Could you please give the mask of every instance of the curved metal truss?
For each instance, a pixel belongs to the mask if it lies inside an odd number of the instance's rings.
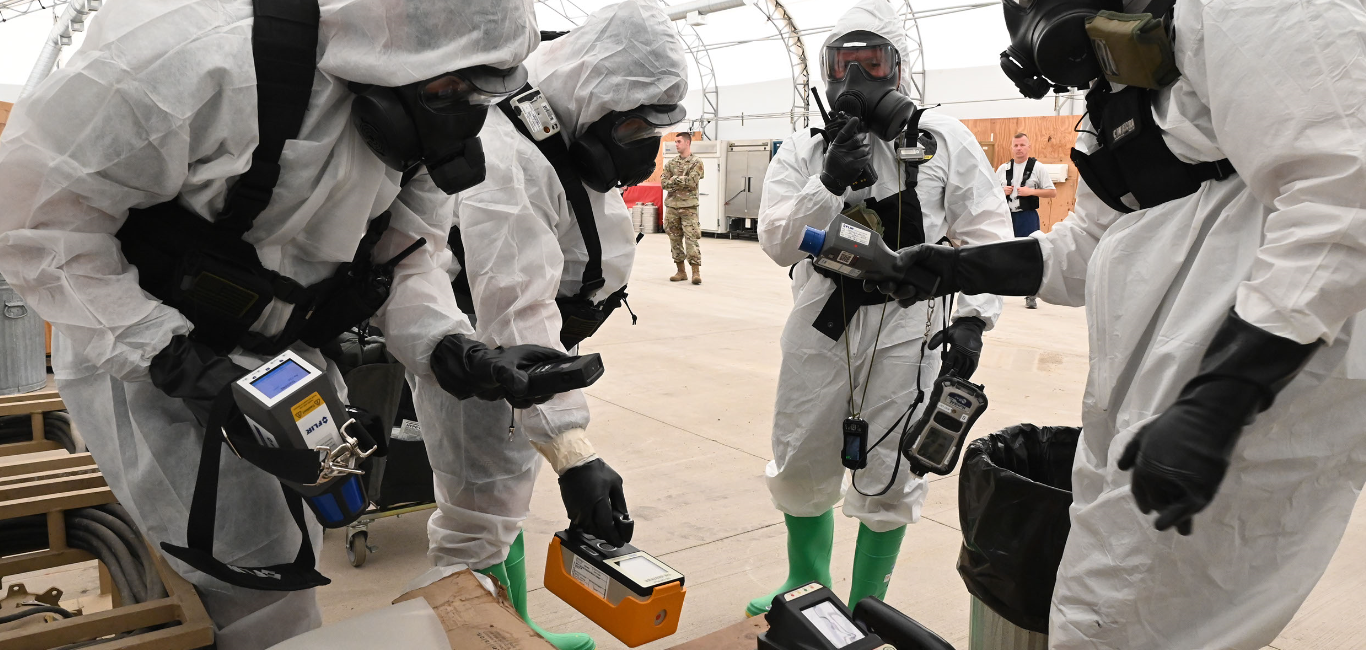
[[[793,129],[809,126],[810,92],[810,73],[804,44],[795,23],[780,0],[766,0],[755,5],[775,28],[786,47],[790,64],[793,84],[793,101],[789,116],[789,120]]]
[[[926,97],[926,86],[927,80],[922,37],[918,21],[910,0],[904,0],[904,8],[903,27],[908,39],[908,45],[913,51],[909,61],[902,62],[908,67],[914,88],[906,89],[910,98],[918,105],[923,105]]]
[[[34,12],[50,10],[65,3],[65,0],[0,0],[0,23]]]
[[[690,129],[701,132],[705,139],[716,139],[719,92],[717,87],[714,69],[707,46],[695,29],[691,26],[676,21],[675,27],[697,68],[702,87],[701,92],[703,103],[702,113],[691,121]],[[588,12],[570,0],[537,0],[537,2],[577,26],[587,18]],[[659,5],[666,8],[669,6],[661,0],[656,0]]]

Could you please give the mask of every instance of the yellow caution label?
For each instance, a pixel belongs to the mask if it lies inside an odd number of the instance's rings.
[[[291,412],[296,422],[302,420],[315,410],[324,405],[324,400],[316,391],[291,407]]]

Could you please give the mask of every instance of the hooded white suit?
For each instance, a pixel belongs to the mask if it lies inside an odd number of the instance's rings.
[[[252,3],[248,0],[174,0],[152,3],[110,3],[93,23],[81,50],[15,107],[0,147],[0,272],[55,329],[53,365],[60,391],[114,493],[151,541],[183,545],[203,432],[182,402],[165,395],[148,381],[148,362],[174,337],[193,329],[181,314],[142,291],[114,236],[131,209],[176,200],[203,218],[216,219],[230,184],[249,167],[258,139],[256,78],[252,55]],[[421,236],[429,243],[398,266],[390,298],[375,320],[387,335],[391,349],[425,388],[436,386],[427,358],[443,335],[474,331],[456,305],[446,276],[448,200],[423,174],[400,192],[399,178],[370,151],[350,122],[348,81],[398,86],[473,65],[515,66],[539,41],[530,2],[394,3],[381,0],[322,0],[319,63],[301,133],[285,145],[274,198],[243,239],[254,245],[263,264],[306,285],[322,280],[353,255],[370,219],[389,209],[394,219],[373,257],[387,260]],[[224,562],[252,567],[289,562],[300,546],[299,533],[286,508],[277,479],[230,454],[223,454],[215,554]],[[216,644],[223,649],[263,648],[321,623],[314,592],[260,592],[226,585],[171,559],[170,563],[197,587],[219,630]],[[289,305],[276,301],[252,329],[274,335],[288,318]],[[326,362],[315,350],[296,343],[295,350],[320,366]],[[265,359],[238,353],[235,362],[253,368]],[[427,389],[424,398],[455,400],[438,390]],[[315,551],[322,537],[314,526]]]
[[[455,207],[476,316],[475,338],[491,347],[533,344],[564,350],[560,341],[561,317],[555,297],[577,295],[588,256],[580,228],[554,169],[534,144],[518,132],[504,113],[493,109],[480,136],[489,155],[487,181],[459,195]],[[508,441],[511,410],[507,402],[466,401],[451,405],[454,411],[418,414],[424,429],[433,418],[458,423],[456,435],[424,436],[434,471],[438,509],[429,520],[429,553],[435,565],[465,564],[478,569],[503,561],[527,514],[540,456],[527,441],[542,449],[559,472],[596,457],[583,434],[590,418],[583,391],[575,390],[516,413],[516,434]],[[598,10],[569,34],[543,44],[527,61],[532,84],[542,91],[560,122],[562,136],[570,143],[610,111],[681,102],[688,89],[683,46],[663,12],[653,5],[624,2]],[[591,297],[597,303],[627,284],[635,256],[635,231],[618,190],[602,193],[587,189],[601,243],[604,286]]]
[[[1090,326],[1091,368],[1083,403],[1084,434],[1074,461],[1072,527],[1058,576],[1050,622],[1050,647],[1059,650],[1121,649],[1130,650],[1261,649],[1277,636],[1318,580],[1337,546],[1366,476],[1366,338],[1358,312],[1366,308],[1366,85],[1366,11],[1358,0],[1298,4],[1260,0],[1178,0],[1175,6],[1176,61],[1183,77],[1157,94],[1152,109],[1169,147],[1186,162],[1230,160],[1238,175],[1206,183],[1193,195],[1123,216],[1103,204],[1083,184],[1072,216],[1038,238],[1046,266],[1039,298],[1056,304],[1085,305]],[[1231,306],[1246,322],[1299,343],[1325,340],[1308,365],[1242,433],[1218,494],[1195,518],[1191,537],[1153,529],[1153,516],[1140,513],[1130,491],[1130,474],[1115,464],[1136,432],[1170,406],[1190,378]],[[1095,146],[1094,136],[1083,134],[1077,145],[1085,151]]]
[[[862,418],[870,423],[870,444],[885,432],[913,401],[918,367],[921,387],[927,390],[939,372],[939,350],[928,350],[921,359],[922,338],[926,336],[927,302],[906,309],[890,302],[878,333],[884,307],[847,305],[857,311],[840,341],[833,340],[812,327],[836,283],[818,272],[798,248],[807,225],[824,231],[846,205],[897,195],[903,175],[892,144],[868,135],[878,182],[872,187],[835,196],[819,181],[827,150],[821,137],[802,129],[785,140],[768,168],[759,217],[759,239],[764,251],[780,266],[796,265],[792,272],[794,305],[781,337],[782,356],[773,433],[774,460],[767,465],[768,485],[777,509],[796,517],[813,517],[828,511],[844,496],[844,514],[859,519],[875,532],[885,532],[916,521],[928,487],[903,466],[887,494],[870,498],[842,486],[845,470],[840,461],[841,423],[848,415],[851,370],[856,409],[862,399]],[[932,243],[946,235],[970,243],[990,243],[1013,236],[1008,209],[993,172],[971,132],[958,121],[931,109],[922,116],[920,126],[936,138],[939,151],[919,168],[917,191],[922,206],[925,241]],[[840,17],[825,44],[855,30],[871,31],[892,41],[904,61],[912,60],[900,20],[886,0],[864,0]],[[887,484],[898,453],[895,434],[869,453],[868,467],[856,474],[858,488],[871,495]],[[955,317],[976,316],[992,328],[1002,307],[999,296],[960,296]],[[942,315],[937,311],[929,335],[943,327]],[[909,87],[909,75],[902,65],[902,88]],[[850,289],[860,283],[845,281]]]

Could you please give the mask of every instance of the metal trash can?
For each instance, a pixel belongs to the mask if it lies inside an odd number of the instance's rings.
[[[964,452],[959,489],[960,523],[964,538],[957,569],[972,597],[969,643],[973,650],[1046,650],[1050,601],[1064,546],[1070,530],[1071,469],[1081,431],[1074,427],[1041,427],[1022,423],[973,441]]]
[[[658,225],[658,207],[648,201],[634,204],[630,210],[632,217],[633,225],[638,233],[651,234],[660,232]]]
[[[44,322],[6,281],[0,276],[0,395],[10,395],[35,391],[43,388],[47,382],[46,345]]]

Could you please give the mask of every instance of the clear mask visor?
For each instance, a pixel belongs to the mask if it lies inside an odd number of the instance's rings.
[[[447,73],[424,82],[420,87],[419,94],[423,106],[437,114],[454,114],[464,112],[471,105],[493,105],[524,87],[527,79],[527,71],[521,66],[506,70],[483,66],[473,68]]]
[[[894,46],[889,43],[873,44],[853,42],[840,45],[831,45],[826,48],[823,59],[823,73],[829,81],[841,81],[845,79],[850,68],[856,63],[869,78],[876,80],[883,80],[894,77],[898,71],[898,58]]]

